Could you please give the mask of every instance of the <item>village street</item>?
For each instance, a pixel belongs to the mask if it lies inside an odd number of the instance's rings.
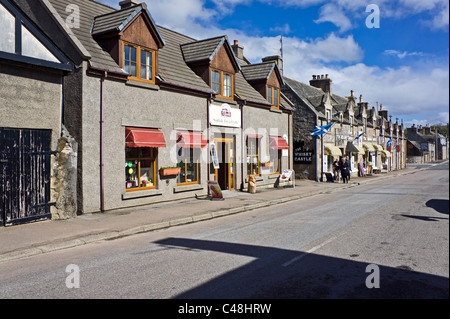
[[[318,195],[287,203],[211,220],[78,247],[0,263],[0,298],[87,298],[226,299],[255,298],[259,299],[352,298],[449,298],[449,291],[449,191],[448,162],[412,174],[386,179],[328,194]]]

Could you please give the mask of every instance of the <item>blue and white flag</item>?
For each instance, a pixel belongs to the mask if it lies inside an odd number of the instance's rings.
[[[310,135],[315,136],[319,136],[325,134],[330,130],[334,123],[331,123],[331,124],[324,126],[316,126],[314,130],[310,132]]]
[[[360,134],[354,139],[356,140],[354,141],[359,140],[359,138],[365,134],[364,132]]]
[[[390,147],[391,146],[393,141],[392,140],[391,138],[387,143],[387,147]]]

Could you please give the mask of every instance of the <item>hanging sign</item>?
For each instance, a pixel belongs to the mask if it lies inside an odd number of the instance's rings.
[[[218,156],[216,148],[215,143],[211,143],[210,146],[211,153],[211,157],[214,168],[214,169],[218,169],[220,168],[219,163]]]

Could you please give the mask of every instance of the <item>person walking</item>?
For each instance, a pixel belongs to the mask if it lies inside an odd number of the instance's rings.
[[[340,168],[340,164],[338,159],[334,159],[336,160],[333,162],[334,178],[335,182],[337,179],[339,182],[339,174]]]
[[[342,160],[342,165],[340,169],[341,170],[341,174],[343,179],[343,183],[348,183],[350,172],[350,167],[346,157],[345,156]]]

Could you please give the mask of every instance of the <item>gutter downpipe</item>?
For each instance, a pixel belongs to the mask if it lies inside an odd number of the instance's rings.
[[[127,78],[129,74],[116,72],[111,72],[105,69],[100,68],[92,66],[91,61],[88,61],[89,65],[88,71],[91,70],[99,73],[100,79],[100,210],[102,214],[105,210],[104,182],[104,136],[103,138],[104,132],[104,82],[107,77],[108,79],[109,73],[114,75],[119,78]]]
[[[244,152],[245,146],[244,126],[244,105],[246,105],[246,100],[242,100],[244,101],[241,103],[240,102],[241,118],[241,190],[242,192],[245,188],[244,169],[244,156],[245,156]]]
[[[101,204],[100,209],[102,214],[105,210],[104,187],[104,139],[103,135],[104,131],[104,81],[108,76],[107,70],[103,72],[105,73],[101,76],[100,83],[100,188]]]
[[[211,145],[210,147],[211,141],[210,142],[211,133],[210,114],[210,105],[212,98],[213,94],[210,94],[210,96],[207,100],[207,129],[208,143],[208,147],[207,174],[207,184],[210,182],[211,168]],[[211,190],[208,184],[207,186],[208,192],[208,198],[211,194]]]

